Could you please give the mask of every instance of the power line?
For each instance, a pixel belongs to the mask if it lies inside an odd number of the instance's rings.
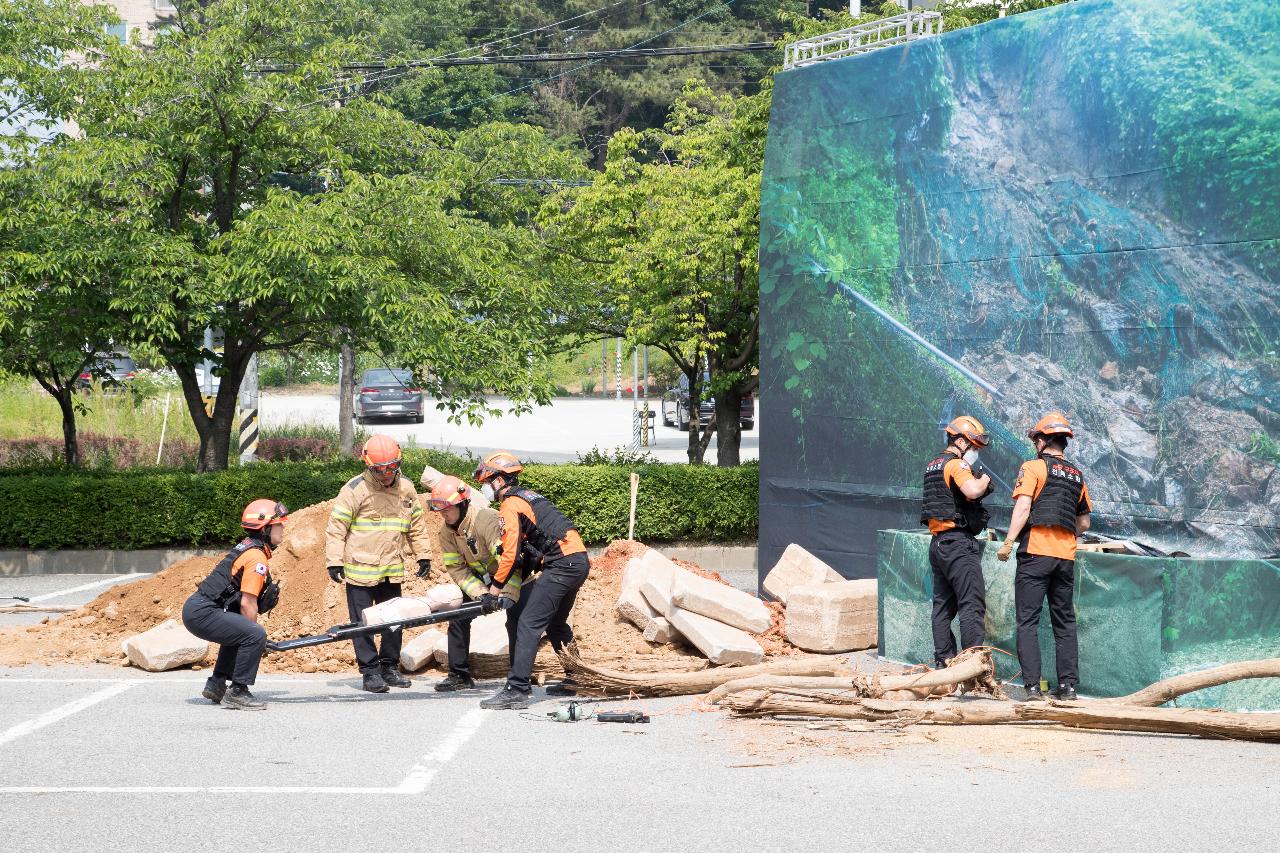
[[[394,63],[375,61],[344,64],[340,68],[347,71],[398,71],[434,67],[453,67],[474,65],[521,64],[590,60],[601,61],[618,58],[653,57],[768,51],[777,50],[776,46],[770,41],[721,45],[696,45],[660,48],[627,48],[607,50],[528,54],[503,54],[450,58],[438,57]],[[260,73],[282,73],[293,70],[293,66],[262,66],[254,70]]]

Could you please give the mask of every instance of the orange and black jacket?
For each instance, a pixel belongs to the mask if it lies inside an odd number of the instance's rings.
[[[500,506],[501,554],[492,578],[496,585],[503,586],[515,571],[522,573],[536,572],[567,556],[587,552],[582,539],[570,521],[545,497],[528,489],[516,488],[507,493]]]

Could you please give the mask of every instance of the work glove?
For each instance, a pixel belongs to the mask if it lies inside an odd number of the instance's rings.
[[[417,561],[418,563],[418,570],[416,574],[419,578],[423,578],[427,577],[431,569],[431,563],[430,559],[421,559]]]
[[[480,597],[480,601],[483,613],[487,614],[495,612],[501,608],[499,597],[491,593],[486,592]]]
[[[332,581],[336,583],[343,583],[344,579],[344,570],[342,566],[327,566],[327,571]]]
[[[997,559],[1002,562],[1007,561],[1013,549],[1014,545],[1013,541],[1005,540],[997,551]]]

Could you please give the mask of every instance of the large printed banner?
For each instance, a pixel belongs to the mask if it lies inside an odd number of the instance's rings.
[[[1020,15],[894,48],[781,73],[776,77],[762,197],[762,399],[761,566],[767,570],[789,542],[800,542],[852,578],[875,574],[876,529],[916,526],[922,467],[943,444],[941,426],[958,413],[976,414],[995,438],[983,461],[998,476],[994,524],[1005,525],[1017,466],[1032,453],[1025,431],[1048,408],[1068,412],[1078,433],[1067,454],[1085,469],[1095,506],[1094,529],[1198,557],[1255,557],[1280,553],[1280,48],[1280,3],[1269,0],[1093,0]]]

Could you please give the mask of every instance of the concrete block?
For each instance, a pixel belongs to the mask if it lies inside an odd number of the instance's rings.
[[[699,614],[674,607],[668,617],[671,626],[715,664],[755,664],[764,659],[764,652],[760,645],[746,632]]]
[[[699,576],[686,570],[677,568],[673,578],[670,600],[673,607],[699,614],[752,633],[763,633],[771,626],[770,611],[763,602],[747,593],[729,586]]]
[[[475,618],[471,623],[471,637],[469,651],[469,662],[474,678],[484,678],[505,675],[509,669],[509,643],[506,631],[506,613],[500,611]],[[435,652],[436,661],[443,666],[448,666],[447,642],[439,644]]]
[[[788,641],[805,651],[835,653],[866,649],[877,645],[877,580],[868,579],[794,587],[790,591],[785,617],[785,633]]]
[[[842,576],[827,564],[813,555],[797,544],[793,543],[788,546],[776,564],[765,577],[762,586],[765,594],[787,605],[790,591],[795,587],[842,581]]]
[[[656,616],[643,631],[644,639],[650,643],[663,644],[672,642],[680,636],[666,617]]]
[[[424,668],[434,662],[437,649],[443,649],[447,660],[447,636],[444,631],[432,630],[427,630],[403,644],[400,659],[400,667],[407,672],[415,672]]]
[[[123,651],[133,665],[150,672],[158,672],[203,662],[209,654],[211,644],[194,636],[176,620],[169,619],[147,631],[129,638],[122,642]]]
[[[624,568],[620,594],[616,604],[616,610],[619,616],[636,626],[641,631],[647,630],[655,617],[661,616],[649,603],[640,590],[644,572],[640,559],[632,558]]]
[[[447,583],[433,586],[429,589],[424,597],[433,612],[455,609],[463,603],[463,594],[461,589],[457,584]]]
[[[660,615],[666,616],[672,607],[671,598],[672,585],[676,575],[682,572],[687,573],[655,549],[650,549],[640,559],[640,591],[651,607]]]

